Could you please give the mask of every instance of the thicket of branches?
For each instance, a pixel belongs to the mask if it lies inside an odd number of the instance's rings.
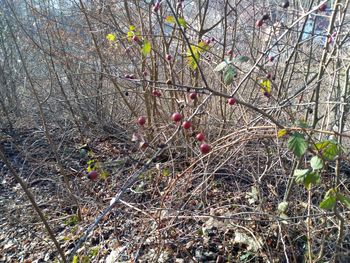
[[[246,262],[250,261],[275,262],[348,262],[350,249],[349,226],[350,193],[349,188],[349,120],[350,33],[349,1],[296,1],[164,0],[159,2],[150,0],[115,1],[69,0],[63,1],[5,0],[0,2],[0,79],[1,171],[21,184],[35,211],[44,223],[55,246],[54,258],[65,261],[103,260],[117,250],[119,260],[145,260],[149,262],[174,262],[178,260],[205,262]],[[108,246],[91,255],[92,237],[102,220],[106,226],[114,225],[110,235],[117,237],[119,250]],[[55,226],[62,216],[72,219],[66,228],[74,233],[65,244]],[[49,206],[43,210],[37,203],[55,198],[57,206]],[[174,121],[173,113],[181,114],[181,122]],[[91,171],[98,173],[98,180],[92,180]],[[204,142],[195,138],[203,132]],[[30,225],[29,218],[20,223]],[[131,229],[120,231],[126,224]]]

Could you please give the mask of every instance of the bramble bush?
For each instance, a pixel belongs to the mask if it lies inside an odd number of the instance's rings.
[[[9,131],[31,126],[41,129],[63,180],[66,196],[62,197],[62,206],[73,205],[77,214],[70,226],[79,225],[84,228],[74,234],[74,246],[68,249],[57,244],[63,261],[90,261],[113,257],[101,248],[89,254],[89,236],[100,222],[116,209],[121,215],[119,225],[134,217],[133,233],[118,243],[126,252],[127,260],[145,259],[151,262],[169,262],[176,259],[220,262],[247,261],[280,262],[347,262],[350,247],[348,216],[350,205],[349,178],[349,82],[350,70],[349,1],[267,1],[191,0],[89,1],[80,0],[75,2],[7,1],[1,4],[1,80],[3,84],[1,95],[1,123]],[[67,132],[73,137],[75,150],[80,152],[80,176],[70,176],[69,164],[60,150]],[[95,202],[105,195],[110,197],[110,203],[88,204],[99,212],[86,219],[86,191],[91,193],[91,184],[102,191],[94,194]],[[109,133],[119,144],[114,148],[94,138]],[[3,149],[2,158],[7,161],[6,153]]]

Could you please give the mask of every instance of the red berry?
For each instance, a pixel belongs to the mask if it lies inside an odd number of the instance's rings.
[[[200,133],[196,135],[196,140],[200,141],[204,141],[205,139],[205,135],[202,133]]]
[[[155,90],[152,92],[152,95],[156,97],[160,97],[161,95],[161,93],[159,91]]]
[[[236,103],[236,99],[234,98],[229,98],[227,102],[228,102],[229,105],[234,105]]]
[[[191,122],[189,121],[184,121],[182,125],[183,128],[186,129],[190,129],[191,127]]]
[[[144,141],[141,141],[139,145],[139,148],[142,149],[146,149],[148,147],[148,143]]]
[[[269,92],[265,91],[264,93],[264,97],[265,96],[268,98],[272,97],[271,96],[271,94]]]
[[[171,117],[174,122],[178,122],[181,121],[182,117],[183,116],[179,113],[177,112],[173,114],[172,117]]]
[[[132,40],[137,43],[141,42],[140,41],[139,37],[135,35],[132,37]]]
[[[273,56],[269,56],[268,59],[271,63],[272,62],[274,61],[274,57]]]
[[[158,12],[160,8],[160,2],[159,1],[157,2],[156,3],[153,7],[153,11],[156,12]]]
[[[227,50],[227,55],[232,55],[233,54],[233,50],[229,50],[228,52]]]
[[[215,42],[217,40],[213,37],[212,36],[210,40],[212,41],[210,42]]]
[[[189,97],[191,100],[195,100],[197,97],[197,93],[195,92],[191,92],[193,93],[190,93]]]
[[[211,146],[205,143],[204,143],[200,145],[200,150],[202,154],[206,154],[210,152],[211,150]]]
[[[258,27],[261,27],[263,24],[263,20],[258,20],[256,23],[257,28]]]
[[[88,173],[88,178],[93,181],[97,179],[98,175],[97,171],[93,170]]]
[[[166,56],[166,60],[169,61],[173,60],[172,59],[172,55],[171,54],[167,54]]]
[[[139,116],[138,123],[139,125],[143,126],[146,122],[146,117],[142,116],[140,118]]]
[[[267,73],[266,77],[267,79],[271,79],[272,78],[272,74],[271,73]]]
[[[323,4],[319,7],[319,11],[323,12],[326,11],[327,7],[327,4],[325,3]]]
[[[129,74],[125,74],[124,78],[125,77],[127,79],[131,78],[130,77],[130,75]]]
[[[148,75],[147,71],[143,71],[143,76],[147,77],[146,76]]]

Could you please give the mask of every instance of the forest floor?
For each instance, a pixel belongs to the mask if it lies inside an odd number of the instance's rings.
[[[259,262],[289,262],[302,262],[306,250],[305,225],[298,219],[287,221],[274,220],[277,214],[277,207],[283,196],[287,179],[278,176],[259,185],[248,173],[248,167],[243,170],[239,168],[245,160],[235,161],[216,168],[214,172],[206,173],[194,169],[193,160],[185,160],[180,156],[161,159],[140,177],[111,212],[101,220],[88,239],[78,251],[78,262]],[[51,131],[62,161],[70,180],[74,195],[78,201],[82,218],[79,222],[77,214],[78,209],[64,183],[58,169],[56,161],[45,138],[43,130],[31,128],[24,128],[14,131],[2,132],[1,144],[13,166],[28,186],[47,219],[66,255],[70,255],[76,242],[104,208],[108,206],[114,196],[130,176],[144,164],[150,155],[146,151],[142,153],[137,145],[131,143],[130,135],[116,136],[111,132],[100,132],[92,136],[88,144],[93,154],[89,156],[82,155],[80,142],[72,128]],[[57,262],[59,256],[40,220],[20,186],[9,172],[4,163],[0,161],[0,262]],[[95,182],[87,178],[87,168],[92,159],[100,170],[100,176]],[[293,213],[304,216],[306,212],[305,203],[301,202],[293,208]],[[259,155],[251,161],[251,166],[266,165],[267,161]],[[245,144],[245,149],[255,150],[256,145]],[[267,171],[276,174],[277,167]],[[286,159],[286,166],[290,165]]]

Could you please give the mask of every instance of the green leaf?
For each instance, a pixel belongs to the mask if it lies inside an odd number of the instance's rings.
[[[314,185],[319,183],[320,179],[320,174],[317,172],[312,172],[308,174],[307,174],[304,179],[304,184],[305,188],[310,189],[311,185]]]
[[[310,169],[297,169],[294,171],[295,181],[300,184],[304,184],[305,179],[306,175],[310,173],[311,172]]]
[[[298,184],[302,184],[306,187],[304,188],[310,189],[310,188],[312,184],[318,184],[320,180],[320,176],[318,172],[311,172],[311,170],[309,169],[296,169],[294,172],[295,180]]]
[[[64,221],[64,224],[69,226],[73,226],[77,224],[79,222],[78,217],[77,215],[74,215],[68,218],[68,219]]]
[[[89,257],[92,258],[96,257],[97,256],[99,251],[99,247],[97,246],[92,248],[91,248],[89,252]]]
[[[224,69],[228,64],[226,61],[224,61],[220,63],[215,67],[214,71],[218,72]]]
[[[145,57],[146,56],[151,52],[151,43],[149,41],[145,40],[144,39],[142,49],[142,53]]]
[[[323,151],[322,155],[326,158],[330,160],[334,160],[334,159],[340,152],[340,147],[336,144],[332,143]]]
[[[225,71],[224,74],[224,83],[227,85],[231,85],[236,74],[236,69],[231,65],[229,65]]]
[[[308,147],[308,144],[303,135],[297,132],[294,132],[290,137],[288,141],[288,149],[292,151],[297,157],[301,157],[306,151]]]
[[[311,168],[312,167],[314,170],[318,170],[323,168],[323,160],[317,156],[313,156],[310,161]]]
[[[340,202],[349,209],[350,209],[350,198],[345,196],[342,194],[338,193],[338,195],[337,196]]]
[[[323,200],[321,201],[320,206],[321,209],[330,210],[332,210],[334,207],[336,203],[336,193],[335,189],[330,189],[326,194]]]
[[[330,210],[332,210],[334,207],[336,203],[336,197],[330,196],[331,197],[324,198],[322,202],[321,200],[320,207],[321,209]]]
[[[245,56],[241,56],[237,59],[241,62],[247,62],[249,59],[249,57]]]
[[[340,152],[340,148],[337,142],[335,141],[329,140],[325,140],[327,141],[322,141],[315,144],[316,149],[320,151],[321,151],[323,157],[329,160],[334,160],[334,159]]]
[[[279,213],[284,214],[287,210],[288,206],[288,202],[282,202],[278,204],[278,211]]]
[[[300,127],[301,128],[310,128],[310,127],[305,120],[299,119],[301,120],[297,120],[296,122],[296,126]]]
[[[187,28],[187,23],[185,19],[183,18],[178,18],[179,23],[182,27]]]
[[[134,31],[135,30],[135,26],[131,25],[130,24],[129,29],[130,31]]]

